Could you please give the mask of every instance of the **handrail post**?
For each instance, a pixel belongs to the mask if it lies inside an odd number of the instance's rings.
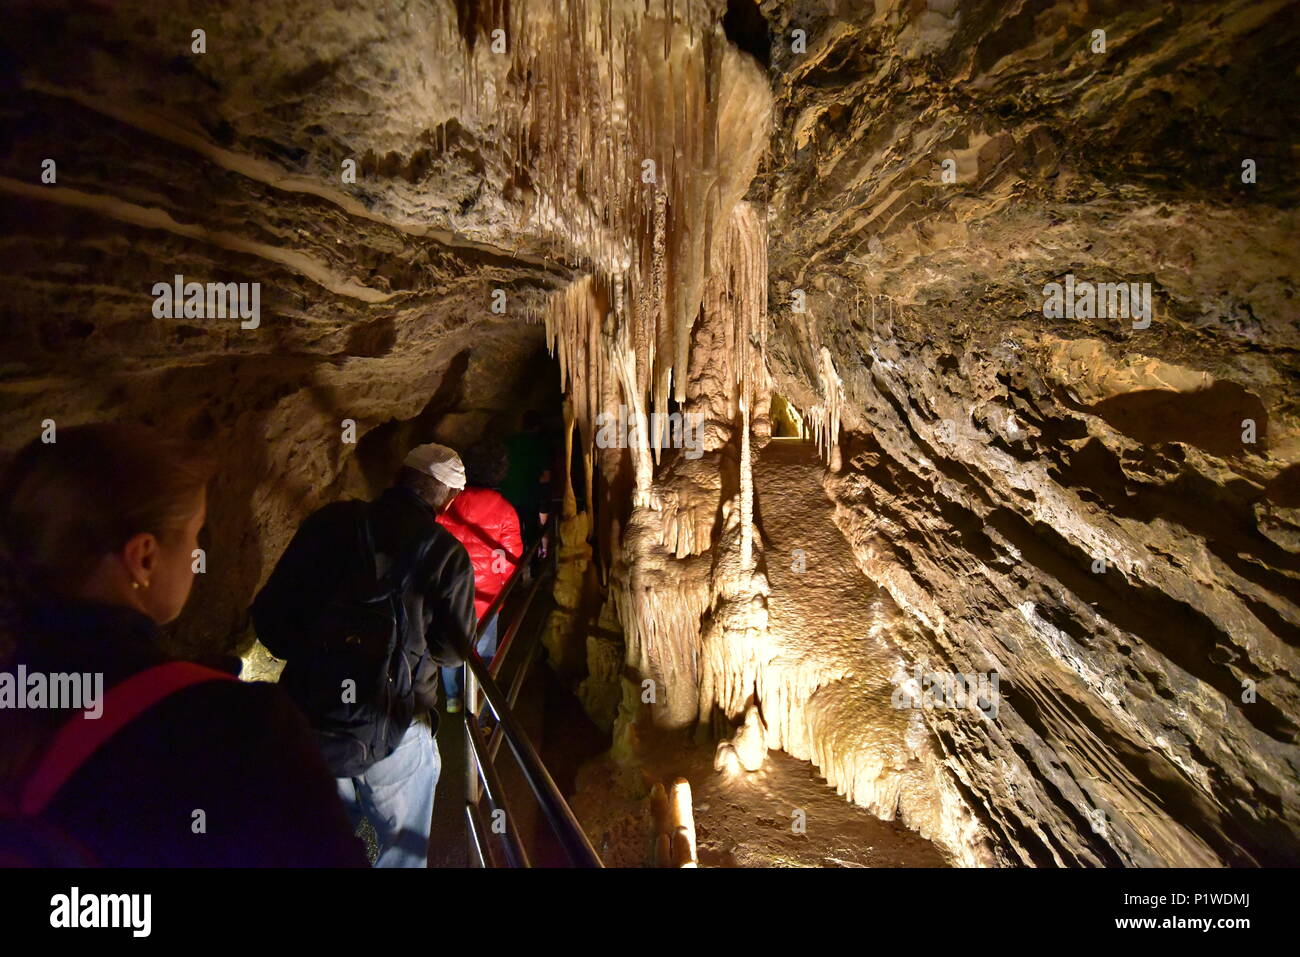
[[[480,778],[481,770],[478,764],[477,755],[473,745],[469,722],[470,715],[476,713],[475,704],[478,690],[476,677],[472,669],[465,665],[463,674],[464,696],[462,703],[462,714],[465,720],[465,738],[467,762],[467,789],[466,798],[469,804],[476,807],[481,797]],[[470,653],[474,653],[471,648]]]
[[[507,859],[513,867],[529,867],[528,857],[524,848],[499,779],[486,752],[486,746],[477,725],[477,720],[471,715],[466,715],[466,723],[470,744],[478,760],[479,774],[487,792],[488,799],[504,816],[504,829],[502,833],[502,842]],[[475,813],[479,812],[477,804],[468,805]]]

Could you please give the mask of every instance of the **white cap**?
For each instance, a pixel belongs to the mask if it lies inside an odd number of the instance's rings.
[[[404,465],[418,471],[429,475],[450,488],[458,490],[466,488],[466,475],[460,456],[452,449],[442,445],[429,443],[415,447],[409,452],[404,460]]]

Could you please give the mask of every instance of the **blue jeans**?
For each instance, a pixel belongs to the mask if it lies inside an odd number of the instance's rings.
[[[436,742],[428,725],[414,719],[393,754],[375,763],[358,777],[336,779],[340,796],[355,829],[363,816],[370,821],[378,836],[379,854],[375,866],[383,868],[408,867],[427,867],[434,795],[441,764]]]
[[[482,635],[476,644],[476,649],[486,665],[495,653],[497,646],[497,629],[498,619],[496,615],[482,628]],[[441,668],[443,684],[448,699],[463,697],[463,666]]]

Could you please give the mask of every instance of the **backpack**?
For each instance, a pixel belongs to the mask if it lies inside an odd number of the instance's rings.
[[[234,676],[189,662],[173,661],[150,667],[114,685],[104,694],[101,717],[91,720],[78,713],[61,726],[32,773],[21,783],[14,803],[0,795],[0,867],[65,867],[92,866],[97,863],[91,853],[66,831],[41,816],[65,783],[114,735],[158,702],[191,685],[214,680],[236,680]]]
[[[279,682],[305,713],[330,772],[337,778],[357,777],[377,761],[392,755],[415,714],[413,667],[408,658],[408,622],[422,622],[422,594],[408,593],[411,576],[426,554],[428,543],[423,541],[411,554],[397,557],[381,575],[373,541],[368,502],[353,502],[357,558],[321,610],[306,628],[310,647],[289,658]]]

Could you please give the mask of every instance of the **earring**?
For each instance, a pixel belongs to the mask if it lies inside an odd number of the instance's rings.
[[[132,580],[131,587],[137,591],[140,587],[140,582]]]

